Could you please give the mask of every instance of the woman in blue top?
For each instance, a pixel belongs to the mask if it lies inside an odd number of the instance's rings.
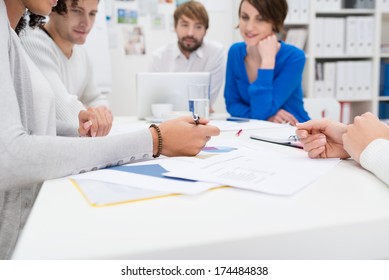
[[[301,50],[276,39],[275,34],[282,29],[288,8],[286,0],[242,0],[239,9],[239,28],[244,41],[231,46],[228,56],[225,91],[224,93],[227,110],[232,116],[265,120],[280,123],[287,122],[294,125],[298,122],[306,122],[309,117],[303,106],[302,75],[305,63],[305,53]]]

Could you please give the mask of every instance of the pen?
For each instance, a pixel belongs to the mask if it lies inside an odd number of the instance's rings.
[[[241,129],[239,129],[236,134],[236,135],[238,138],[241,134],[243,130]]]
[[[198,114],[193,114],[193,119],[196,125],[198,125],[200,120],[200,116],[199,118]]]
[[[296,135],[293,135],[289,136],[289,138],[291,141],[298,142],[300,141],[300,137]]]

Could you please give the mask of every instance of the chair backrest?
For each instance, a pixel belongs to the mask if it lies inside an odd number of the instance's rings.
[[[304,98],[304,107],[305,109],[308,113],[311,118],[312,119],[327,118],[336,121],[340,121],[340,117],[341,111],[340,103],[334,98]]]

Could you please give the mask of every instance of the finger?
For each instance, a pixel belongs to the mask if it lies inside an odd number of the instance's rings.
[[[278,123],[283,123],[283,118],[278,115],[277,114],[274,118],[273,122]]]
[[[98,115],[100,118],[101,122],[99,126],[100,135],[99,133],[98,136],[105,136],[108,134],[109,128],[109,123],[108,112],[106,108],[107,107],[100,107],[98,111]]]
[[[90,133],[89,133],[91,137],[96,137],[98,129],[98,124],[99,126],[98,120],[95,113],[90,111],[89,110],[90,115],[89,120],[92,121],[92,124],[90,128]]]
[[[323,153],[325,152],[325,146],[320,146],[322,147],[319,147],[308,152],[308,156],[311,158],[323,158],[325,157]]]
[[[298,123],[298,120],[292,115],[291,114],[289,121],[290,124],[294,126],[296,126],[296,123]]]
[[[89,130],[93,123],[91,120],[89,120],[82,125],[82,126],[85,130]]]
[[[307,130],[299,129],[296,130],[296,134],[300,139],[304,139],[307,138],[309,134]]]
[[[313,135],[309,137],[301,140],[300,141],[303,145],[304,150],[309,152],[321,147],[323,147],[326,145],[327,141],[324,135]],[[320,136],[322,137],[317,137]]]
[[[220,129],[218,127],[210,125],[206,125],[208,126],[204,126],[201,128],[205,129],[205,135],[208,136],[218,136],[220,133]]]
[[[91,116],[90,112],[86,111],[87,110],[83,110],[81,111],[80,111],[78,116],[79,118],[79,126],[78,131],[80,136],[84,137],[89,135],[90,129],[94,121],[90,120]]]
[[[300,130],[305,130],[309,132],[312,130],[314,123],[313,125],[313,121],[306,121],[308,122],[300,123],[296,123],[296,127]]]
[[[200,118],[199,120],[199,124],[206,125],[209,123],[209,119],[204,118]],[[193,119],[192,121],[194,122]]]
[[[90,128],[92,124],[92,121],[88,121],[84,123],[79,122],[80,126],[79,124],[78,132],[81,137],[84,137],[88,135]]]
[[[100,137],[104,135],[105,128],[106,124],[103,116],[102,115],[102,111],[101,109],[97,109],[96,111],[95,109],[95,116],[97,120],[98,124],[96,133],[96,137]]]
[[[101,114],[101,117],[103,121],[103,131],[101,136],[105,136],[108,135],[109,131],[111,130],[113,118],[111,111],[106,107],[105,106],[101,106],[99,110],[100,110]]]

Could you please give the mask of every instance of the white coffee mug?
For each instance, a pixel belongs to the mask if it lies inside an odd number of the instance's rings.
[[[162,118],[163,115],[172,111],[173,109],[173,104],[169,103],[156,103],[151,105],[151,111],[154,117],[157,118]]]

